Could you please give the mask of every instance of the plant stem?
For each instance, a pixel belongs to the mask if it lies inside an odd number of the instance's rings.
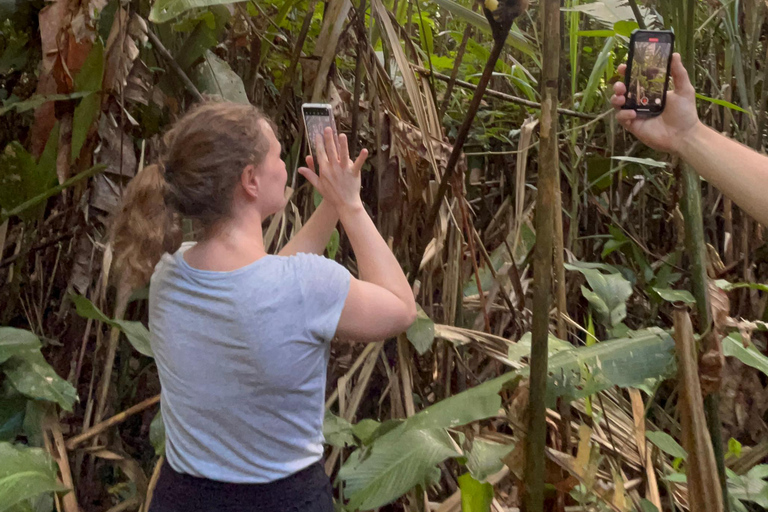
[[[525,507],[526,512],[542,512],[544,504],[544,493],[546,430],[546,394],[547,380],[549,323],[553,266],[553,247],[554,215],[561,213],[556,191],[559,171],[558,136],[558,118],[557,113],[560,46],[560,0],[542,0],[542,33],[547,35],[543,42],[542,99],[538,192],[536,202],[536,236],[534,272],[533,316],[530,367],[529,417],[526,442]]]

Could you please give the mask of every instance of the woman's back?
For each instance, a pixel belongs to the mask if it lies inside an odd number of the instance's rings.
[[[322,458],[322,428],[324,395],[329,348],[349,289],[350,275],[341,265],[320,256],[304,254],[288,257],[267,255],[240,269],[229,272],[216,272],[193,269],[182,255],[193,244],[184,244],[176,254],[166,254],[155,269],[150,289],[150,329],[163,392],[162,410],[167,436],[166,456],[174,470],[210,479],[238,483],[263,483],[287,477]]]

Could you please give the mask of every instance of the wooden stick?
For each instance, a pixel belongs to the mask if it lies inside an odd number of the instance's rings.
[[[129,417],[146,409],[156,404],[161,400],[159,394],[137,404],[126,410],[102,422],[95,425],[86,431],[76,436],[69,439],[66,444],[67,450],[74,450],[78,445],[91,438],[99,434],[105,430],[124,421]]]

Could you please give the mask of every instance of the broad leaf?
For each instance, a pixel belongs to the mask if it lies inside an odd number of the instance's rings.
[[[768,507],[768,483],[765,478],[768,478],[768,465],[758,465],[753,468],[745,475],[741,476],[735,475],[731,475],[728,480],[728,486],[730,494],[735,498],[744,501],[755,503],[764,509]]]
[[[728,336],[723,339],[723,352],[725,356],[732,357],[736,357],[739,361],[768,375],[768,358],[757,350],[752,346],[745,348],[742,342],[735,337],[742,338],[735,333]]]
[[[482,483],[474,478],[469,472],[457,478],[461,492],[461,508],[462,512],[490,512],[494,494],[493,486],[489,483]]]
[[[34,398],[51,401],[57,403],[65,410],[71,411],[74,403],[78,398],[75,388],[68,382],[58,376],[54,370],[47,362],[38,349],[33,349],[11,357],[5,364],[3,368],[8,379],[16,390],[25,395]]]
[[[202,63],[197,66],[194,79],[201,93],[205,93],[213,95],[217,95],[227,101],[244,104],[248,104],[249,102],[242,79],[232,70],[228,63],[217,56],[209,50],[204,55],[204,59]]]
[[[101,91],[102,85],[104,65],[104,49],[101,43],[97,41],[93,46],[75,80],[75,92],[93,93],[83,98],[75,109],[73,117],[72,126],[71,156],[73,160],[77,159],[93,123],[99,116],[101,105],[101,95],[97,93]]]
[[[76,311],[81,317],[96,320],[121,330],[125,335],[131,345],[140,353],[149,357],[154,357],[150,344],[150,334],[148,330],[142,323],[137,321],[117,320],[110,319],[94,305],[91,301],[84,297],[79,295],[72,295],[72,299],[76,307]]]
[[[371,447],[369,456],[361,461],[357,451],[339,471],[339,478],[345,483],[345,494],[350,497],[349,508],[353,510],[357,509],[368,510],[380,507],[396,499],[428,478],[434,466],[448,458],[462,455],[458,447],[445,430],[441,428],[414,430],[398,428],[395,436],[392,432],[378,439]]]
[[[435,335],[435,324],[419,305],[418,310],[417,318],[407,331],[406,336],[420,355],[425,354],[431,347],[434,341]]]
[[[16,504],[44,493],[67,490],[58,482],[56,464],[47,452],[39,448],[30,448],[5,442],[0,442],[0,512],[7,510]]]
[[[22,431],[28,399],[20,394],[12,397],[4,397],[0,398],[0,441],[13,441],[18,434]]]
[[[548,372],[547,407],[554,407],[557,397],[563,396],[573,399],[581,398],[613,386],[638,388],[650,391],[654,382],[658,379],[665,379],[674,376],[676,369],[674,354],[674,341],[666,332],[653,330],[647,330],[633,333],[634,337],[611,340],[583,347],[570,351],[561,351],[549,359]],[[524,377],[529,373],[529,367],[519,371]]]
[[[150,423],[150,427],[149,438],[157,456],[164,455],[165,453],[165,442],[166,438],[165,433],[164,422],[161,410],[158,410],[157,414]]]
[[[505,445],[476,438],[468,455],[467,468],[470,472],[473,478],[481,482],[485,482],[488,477],[503,469],[504,464],[501,460],[514,449],[514,444]]]
[[[223,5],[235,3],[235,0],[156,0],[150,9],[149,20],[154,23],[163,23],[168,21],[191,9],[217,5]]]
[[[10,327],[0,327],[0,364],[4,362],[13,356],[27,351],[31,349],[40,349],[41,343],[37,336],[30,331],[22,329],[18,329]]]
[[[595,269],[566,264],[567,269],[581,272],[586,278],[592,290],[582,287],[582,293],[592,306],[598,316],[607,327],[614,327],[621,323],[626,316],[626,301],[632,294],[632,285],[624,276],[619,273],[604,274]]]
[[[355,445],[352,426],[347,420],[335,415],[329,411],[326,411],[323,426],[323,433],[326,443],[335,447],[342,448]]]
[[[674,303],[677,302],[682,302],[688,304],[694,304],[696,301],[692,294],[686,290],[676,290],[668,288],[660,288],[654,287],[653,290],[665,301]]]
[[[526,332],[517,343],[511,344],[508,350],[508,358],[514,362],[520,362],[522,359],[530,356],[531,349],[532,333]],[[550,357],[559,352],[567,350],[573,350],[575,347],[569,343],[562,340],[551,334],[548,335],[548,353]]]
[[[646,434],[647,439],[665,453],[675,458],[686,459],[688,454],[677,442],[674,438],[664,432],[658,431],[647,431]]]

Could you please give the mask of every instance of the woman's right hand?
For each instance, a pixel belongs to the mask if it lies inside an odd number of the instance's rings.
[[[317,153],[313,168],[301,167],[298,170],[318,191],[323,197],[336,207],[340,213],[345,210],[361,207],[362,203],[360,196],[361,182],[361,169],[368,155],[367,149],[363,149],[354,162],[350,159],[346,135],[342,134],[338,137],[338,151],[331,128],[326,128],[322,137],[318,135],[316,142]],[[314,169],[318,170],[317,174]]]

